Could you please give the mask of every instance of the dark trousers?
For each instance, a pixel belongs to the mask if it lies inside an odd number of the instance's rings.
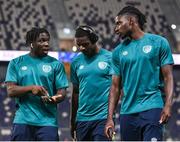
[[[57,127],[49,126],[36,126],[24,124],[13,124],[11,139],[11,141],[58,141],[59,139],[58,133],[58,129]]]
[[[76,127],[77,139],[79,141],[108,141],[109,139],[105,136],[104,131],[105,126],[106,122],[106,119],[101,119],[103,120],[86,121],[78,121],[76,126],[78,127]]]
[[[154,109],[153,109],[145,111],[139,113],[129,114],[121,114],[120,117],[120,126],[121,140],[124,141],[162,141],[163,139],[163,125],[159,123],[161,113],[162,109],[158,108]]]

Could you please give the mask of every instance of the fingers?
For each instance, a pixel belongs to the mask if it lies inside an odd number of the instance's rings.
[[[74,132],[73,136],[74,135],[73,139],[75,140],[73,141],[77,141],[76,132],[75,130]]]
[[[76,135],[76,131],[72,130],[71,129],[71,134],[73,141],[77,141]]]
[[[112,140],[112,136],[113,137],[115,133],[114,130],[115,132],[114,128],[114,124],[113,120],[107,120],[106,125],[104,130],[106,131],[104,132],[108,139]]]
[[[115,133],[112,128],[109,128],[108,130],[108,134],[111,139],[113,138],[113,136]]]
[[[114,132],[114,128],[113,130],[112,126],[109,126],[105,128],[105,134],[110,140],[112,137]]]
[[[42,86],[33,86],[32,91],[32,92],[34,95],[43,96],[49,96],[49,94],[46,89]]]
[[[49,94],[45,88],[41,86],[41,94],[42,94],[49,97]]]
[[[160,124],[167,123],[170,116],[167,114],[163,113],[162,112],[161,117],[159,121]]]
[[[47,90],[42,86],[33,86],[32,91],[33,94],[41,97],[42,101],[45,103],[49,103],[53,102],[53,100],[50,96]]]
[[[51,98],[50,98],[47,96],[41,96],[41,98],[44,103],[48,103],[52,102]]]

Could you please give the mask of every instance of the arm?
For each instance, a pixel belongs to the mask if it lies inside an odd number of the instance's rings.
[[[43,88],[45,87],[32,85],[30,86],[20,86],[15,83],[11,82],[8,82],[6,83],[8,96],[13,97],[19,97],[27,93],[31,93],[30,92],[34,94],[35,95],[41,96],[46,94],[48,92]]]
[[[108,115],[107,122],[105,128],[105,133],[108,138],[109,138],[113,137],[109,134],[108,130],[109,132],[109,129],[112,129],[113,132],[115,128],[114,127],[113,116],[114,112],[119,100],[120,95],[120,91],[121,87],[120,89],[121,82],[121,78],[118,76],[113,75],[112,80],[112,84],[110,92],[109,99],[108,104],[109,102],[108,109]]]
[[[166,65],[162,67],[161,70],[163,75],[165,86],[164,90],[165,92],[166,97],[165,101],[165,105],[163,109],[161,114],[160,123],[166,123],[171,115],[172,100],[173,98],[173,80],[172,69],[172,65]]]
[[[74,137],[74,132],[76,128],[75,124],[77,111],[78,109],[78,105],[79,91],[79,86],[75,84],[73,84],[73,91],[71,101],[71,135],[73,139]]]

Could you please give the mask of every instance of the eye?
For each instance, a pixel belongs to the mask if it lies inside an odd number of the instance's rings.
[[[84,47],[86,47],[90,44],[88,43],[83,43],[82,46]]]
[[[89,43],[83,43],[81,44],[77,44],[78,47],[82,46],[85,47],[89,46]]]

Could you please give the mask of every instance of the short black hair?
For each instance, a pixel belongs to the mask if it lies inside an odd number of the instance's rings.
[[[132,6],[127,6],[123,8],[117,15],[117,16],[126,15],[126,14],[129,15],[135,16],[137,18],[139,26],[141,29],[142,31],[144,29],[144,25],[147,21],[146,20],[146,16],[138,9]]]
[[[79,26],[76,30],[75,35],[76,38],[80,37],[87,36],[91,42],[92,43],[94,44],[95,43],[98,41],[98,36],[93,28],[87,25],[83,25]]]
[[[90,34],[90,33],[86,31],[81,28],[78,27],[76,30],[75,35],[76,38],[86,36],[89,38]]]
[[[33,41],[34,43],[38,37],[39,37],[40,33],[47,33],[47,34],[50,38],[50,33],[48,32],[49,31],[44,28],[34,27],[32,29],[27,32],[26,37],[26,45],[30,45]]]

